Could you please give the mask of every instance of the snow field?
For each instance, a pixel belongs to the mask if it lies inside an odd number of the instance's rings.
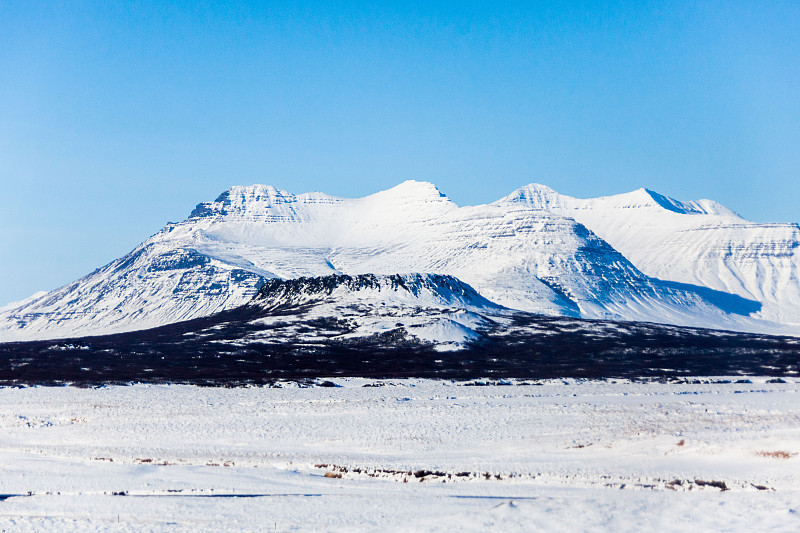
[[[0,528],[11,530],[195,531],[200,530],[470,530],[628,531],[661,528],[685,530],[797,530],[800,526],[800,384],[750,378],[753,383],[690,383],[676,384],[562,380],[481,386],[429,380],[395,380],[331,379],[341,387],[213,388],[138,385],[92,389],[32,387],[0,389]]]

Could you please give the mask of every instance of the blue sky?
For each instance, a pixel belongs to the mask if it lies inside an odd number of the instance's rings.
[[[711,197],[755,221],[799,221],[800,188],[800,5],[796,2],[544,2],[252,3],[0,1],[0,249],[0,304],[65,284],[123,254],[168,222],[185,218],[196,203],[213,199],[232,184],[268,183],[293,192],[320,190],[342,196],[362,196],[410,179],[430,180],[459,205],[490,202],[529,182],[544,183],[566,194],[583,197],[620,193],[644,186],[683,200]]]

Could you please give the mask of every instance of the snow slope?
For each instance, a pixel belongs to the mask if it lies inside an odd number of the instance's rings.
[[[359,199],[344,199],[317,193],[295,195],[266,185],[236,186],[222,194],[216,201],[200,204],[184,222],[169,225],[124,257],[69,285],[23,305],[0,313],[0,341],[52,338],[136,330],[229,309],[247,302],[266,279],[349,274],[414,272],[453,275],[468,284],[489,300],[508,307],[555,315],[646,321],[754,331],[780,331],[780,327],[748,318],[749,309],[723,308],[694,291],[666,285],[645,275],[616,250],[576,220],[521,201],[506,200],[487,205],[458,207],[430,183],[408,181],[394,188]]]
[[[764,319],[793,325],[800,331],[800,226],[796,224],[766,224],[749,222],[718,203],[708,200],[681,202],[646,189],[618,195],[591,199],[579,199],[562,195],[543,185],[531,184],[516,191],[497,203],[505,206],[520,205],[570,217],[586,226],[620,252],[644,273],[655,278],[714,289],[760,302],[763,307],[755,314]]]
[[[21,306],[0,312],[0,341],[65,337],[142,329],[209,314],[239,305],[253,296],[262,282],[262,277],[250,270],[244,270],[228,263],[219,261],[173,242],[165,242],[151,239],[123,257],[68,285],[34,299],[29,299]]]

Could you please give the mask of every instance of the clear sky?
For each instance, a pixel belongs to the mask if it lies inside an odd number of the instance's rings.
[[[168,222],[184,219],[198,202],[211,200],[233,184],[267,183],[296,193],[317,190],[340,196],[362,196],[410,179],[432,181],[460,206],[490,202],[531,181],[546,184],[565,194],[582,197],[621,193],[645,186],[681,200],[712,198],[755,221],[799,221],[800,188],[800,2],[783,2],[410,2],[117,2],[0,0],[0,304],[67,283],[124,254]]]

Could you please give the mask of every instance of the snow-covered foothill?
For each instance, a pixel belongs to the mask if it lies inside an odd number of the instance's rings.
[[[364,274],[351,276],[342,274],[311,278],[302,277],[290,280],[268,280],[256,296],[248,305],[257,307],[271,315],[254,321],[259,323],[282,322],[282,331],[295,320],[299,326],[291,341],[318,340],[318,332],[308,325],[316,319],[326,319],[350,322],[352,331],[340,338],[367,337],[392,332],[411,336],[426,343],[434,344],[439,351],[462,348],[470,341],[478,339],[489,324],[488,316],[502,316],[508,311],[484,298],[468,285],[451,276],[415,273],[403,275],[384,275]],[[242,340],[251,341],[261,335],[275,335],[268,331]]]

